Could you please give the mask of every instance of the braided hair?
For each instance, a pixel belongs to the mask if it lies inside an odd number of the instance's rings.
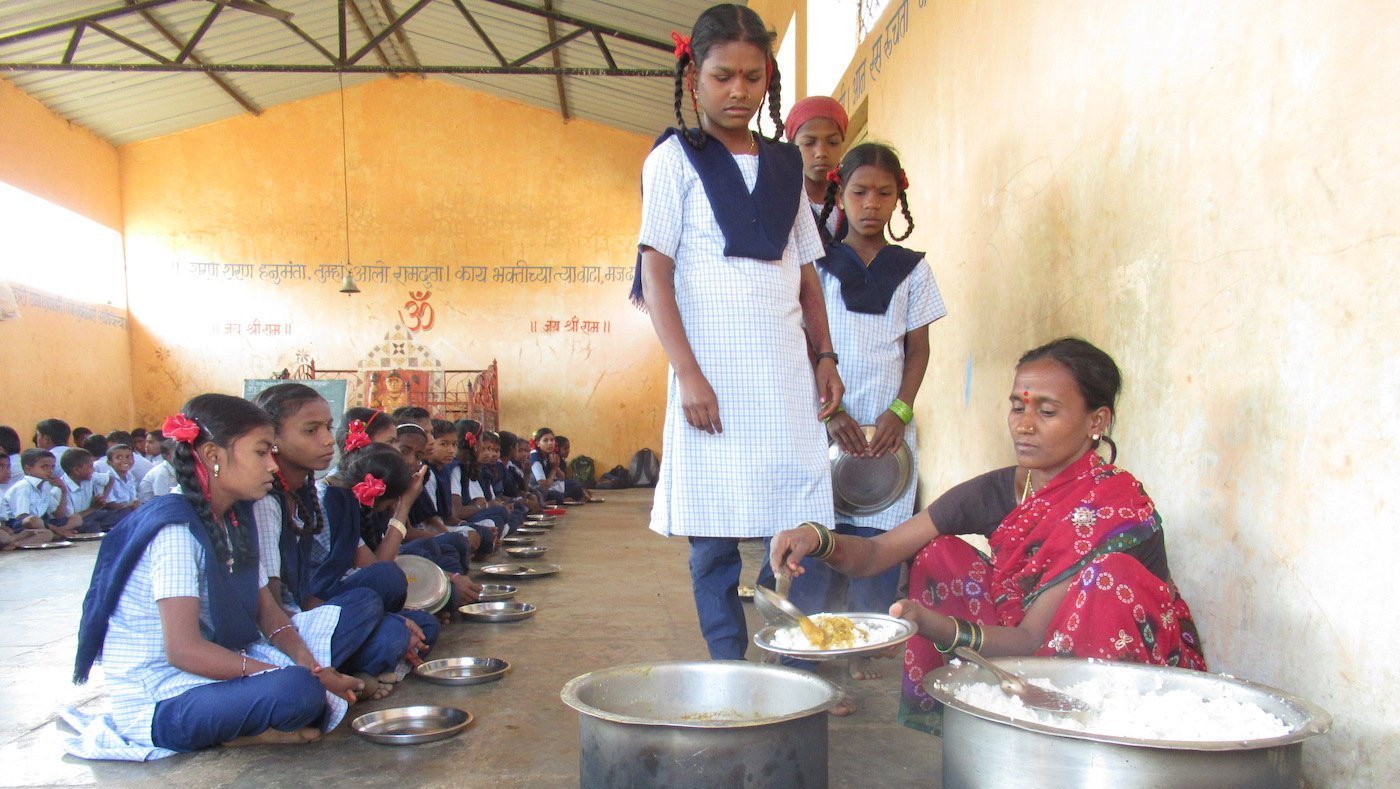
[[[767,100],[770,115],[775,127],[774,135],[765,139],[775,142],[781,141],[784,130],[781,108],[781,79],[773,49],[774,36],[757,13],[745,6],[727,3],[713,6],[702,13],[694,24],[688,46],[679,47],[674,76],[674,108],[683,139],[695,149],[703,148],[708,139],[701,126],[692,128],[687,125],[683,112],[683,102],[687,79],[694,79],[712,47],[725,43],[744,42],[758,47],[766,57],[768,72]],[[692,108],[700,125],[700,109],[693,95],[694,86],[692,82]],[[761,117],[757,123],[762,136]]]
[[[370,444],[346,455],[343,464],[336,475],[327,478],[327,484],[349,489],[369,475],[378,479],[384,483],[385,489],[378,500],[398,499],[407,491],[412,481],[412,473],[397,450],[385,444]],[[361,504],[361,536],[371,549],[377,548],[382,539],[386,518],[377,517],[374,507]]]
[[[457,456],[461,464],[461,471],[463,480],[475,479],[479,474],[480,470],[477,455],[476,445],[480,441],[483,434],[483,426],[475,420],[463,419],[455,422],[458,436],[457,447]]]
[[[284,477],[280,472],[274,476],[273,489],[278,495],[283,530],[298,536],[321,533],[325,525],[325,518],[318,496],[314,495],[314,483],[312,475],[308,474],[301,491],[294,491],[289,488]],[[325,400],[320,394],[307,385],[298,383],[285,383],[272,386],[260,392],[253,401],[272,418],[275,433],[280,436],[284,423],[308,403]],[[294,507],[302,525],[299,530],[291,516]],[[304,495],[309,487],[313,492],[308,496]],[[283,461],[279,455],[279,467]]]
[[[258,562],[256,526],[251,522],[239,524],[239,528],[227,528],[227,542],[224,530],[215,520],[208,495],[198,474],[202,461],[197,455],[198,448],[210,442],[225,449],[230,448],[234,441],[257,428],[273,426],[272,419],[259,407],[241,398],[223,394],[211,393],[196,396],[181,407],[181,413],[202,428],[194,441],[177,443],[171,462],[183,496],[191,504],[207,532],[218,561],[225,564],[231,557],[235,567],[242,567]]]
[[[827,222],[836,205],[839,192],[843,186],[860,167],[873,166],[884,170],[893,176],[899,189],[898,198],[907,227],[903,235],[891,236],[896,243],[906,239],[912,234],[914,224],[907,197],[908,186],[906,176],[897,153],[890,146],[879,143],[867,142],[853,148],[844,155],[838,169],[839,180],[829,180],[818,222],[818,230],[827,245],[844,237],[844,232],[839,232],[834,240],[827,230]]]

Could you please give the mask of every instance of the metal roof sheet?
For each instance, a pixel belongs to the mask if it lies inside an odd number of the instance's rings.
[[[1,71],[0,75],[62,116],[117,144],[152,138],[243,114],[244,108],[203,72]],[[564,76],[564,89],[571,116],[642,134],[652,134],[673,122],[673,83],[666,77]],[[275,19],[225,7],[194,49],[205,62],[227,64],[330,64],[326,57]],[[400,28],[421,65],[497,66],[496,58],[451,0],[432,0]],[[712,0],[641,0],[625,3],[602,0],[554,0],[555,12],[658,41],[668,41],[671,29],[685,29]],[[484,0],[461,0],[506,60],[523,57],[548,43],[545,18]],[[338,84],[335,74],[258,72],[222,73],[223,81],[261,109],[335,90]],[[0,37],[128,5],[138,0],[3,0],[0,4]],[[553,75],[447,75],[430,76],[514,101],[559,111],[558,91]],[[338,7],[334,0],[267,0],[267,4],[294,13],[293,22],[332,54],[338,50]],[[192,37],[215,6],[206,0],[170,0],[147,11],[182,43]],[[0,62],[59,62],[73,37],[70,29],[0,45]],[[149,57],[89,27],[82,36],[72,63],[154,63]],[[170,59],[180,51],[137,12],[101,22],[109,30]],[[620,69],[671,69],[671,52],[604,35],[609,50]],[[557,48],[562,67],[605,69],[607,62],[590,34]],[[352,53],[368,41],[352,16],[347,23],[347,47]],[[346,73],[346,86],[385,76]],[[391,0],[391,8],[402,14],[415,0]],[[577,27],[558,21],[557,34],[562,38]],[[549,54],[527,65],[551,66]],[[372,51],[359,64],[380,64]],[[360,0],[367,11],[382,0]]]

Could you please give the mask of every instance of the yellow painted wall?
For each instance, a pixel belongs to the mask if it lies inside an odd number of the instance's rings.
[[[107,293],[115,307],[98,307],[69,298],[64,293],[36,292],[26,288],[19,292],[20,319],[0,322],[0,422],[16,427],[27,445],[36,421],[58,416],[74,426],[83,425],[102,431],[131,428],[133,413],[124,292]],[[0,181],[119,232],[122,224],[117,152],[112,146],[81,127],[68,123],[8,82],[0,78]],[[24,269],[32,263],[5,246],[4,236],[19,231],[0,216],[0,279],[22,284]],[[62,236],[52,239],[55,246],[64,243]]]
[[[625,461],[642,445],[658,449],[666,367],[646,317],[627,303],[639,213],[639,174],[650,140],[581,120],[563,124],[557,115],[432,80],[380,80],[346,91],[351,263],[387,266],[385,283],[360,277],[361,295],[339,295],[339,278],[319,280],[319,265],[345,262],[340,97],[333,93],[120,149],[133,323],[132,361],[139,417],[150,422],[202,389],[240,391],[242,379],[294,366],[296,352],[305,351],[322,369],[351,368],[399,321],[414,325],[404,306],[422,284],[398,279],[405,266],[442,267],[449,280],[429,286],[434,325],[416,336],[448,369],[479,368],[499,359],[503,427],[522,433],[545,424],[571,438],[575,452],[593,456],[602,470]],[[551,284],[510,284],[516,264],[550,268]],[[264,277],[264,263],[304,266],[305,280],[276,283]],[[485,282],[458,281],[463,267],[485,267]],[[574,318],[598,323],[596,332],[570,331]],[[558,282],[586,274],[608,282]],[[280,327],[278,336],[262,333],[269,322]],[[560,321],[559,331],[545,332],[547,321]]]
[[[1109,0],[1049,3],[914,0],[894,4],[858,53],[840,90],[851,109],[868,101],[870,134],[902,150],[918,228],[908,245],[928,252],[950,313],[932,329],[932,361],[917,406],[924,495],[1012,459],[1003,411],[1014,360],[1023,350],[1065,333],[1083,335],[1114,355],[1126,375],[1117,428],[1121,464],[1141,478],[1165,515],[1173,573],[1197,613],[1212,667],[1302,694],[1336,715],[1335,730],[1305,746],[1307,780],[1314,786],[1378,786],[1392,784],[1400,755],[1398,631],[1387,585],[1400,546],[1391,463],[1400,447],[1389,404],[1400,385],[1400,320],[1395,285],[1400,257],[1400,61],[1393,49],[1400,8],[1391,3],[1239,2],[1125,3]],[[890,21],[901,10],[909,16],[895,43]]]

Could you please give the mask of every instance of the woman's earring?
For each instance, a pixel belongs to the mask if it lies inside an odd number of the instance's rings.
[[[219,463],[215,462],[212,469],[212,476],[216,478],[218,477],[220,472],[220,468]]]
[[[1091,440],[1096,442],[1100,441],[1101,437],[1100,433],[1095,433],[1091,435]]]
[[[279,447],[275,445],[273,445],[271,449],[272,454],[276,455],[281,453],[280,452]]]

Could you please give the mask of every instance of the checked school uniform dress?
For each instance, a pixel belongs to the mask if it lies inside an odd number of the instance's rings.
[[[713,659],[741,659],[749,641],[736,589],[740,568],[737,539],[770,536],[805,520],[833,524],[833,503],[824,432],[799,301],[801,268],[825,254],[801,186],[800,155],[790,146],[761,142],[759,155],[732,155],[713,137],[698,153],[679,137],[663,135],[643,167],[643,214],[639,243],[673,259],[675,297],[685,333],[701,370],[716,394],[723,431],[712,435],[689,425],[680,404],[680,387],[674,369],[669,369],[662,458],[649,527],[655,532],[691,538],[690,567],[700,625]],[[761,229],[788,226],[783,235],[744,245],[733,243],[749,225]],[[734,247],[763,248],[772,249],[772,258],[733,255]],[[772,214],[790,210],[785,223],[770,221]],[[640,293],[640,262],[633,298]]]
[[[884,246],[867,267],[850,248],[837,243],[817,265],[824,294],[833,345],[840,357],[845,411],[861,425],[873,425],[898,395],[905,364],[904,335],[944,317],[947,311],[930,267],[922,254],[896,245]],[[900,570],[897,566],[875,576],[847,579],[845,599],[826,599],[833,578],[831,568],[818,562],[801,576],[801,607],[840,611],[885,612],[896,597]],[[915,425],[913,421],[904,428],[904,440],[909,449],[914,471],[901,497],[887,509],[869,516],[836,515],[836,532],[868,538],[890,530],[914,514],[918,460]]]

